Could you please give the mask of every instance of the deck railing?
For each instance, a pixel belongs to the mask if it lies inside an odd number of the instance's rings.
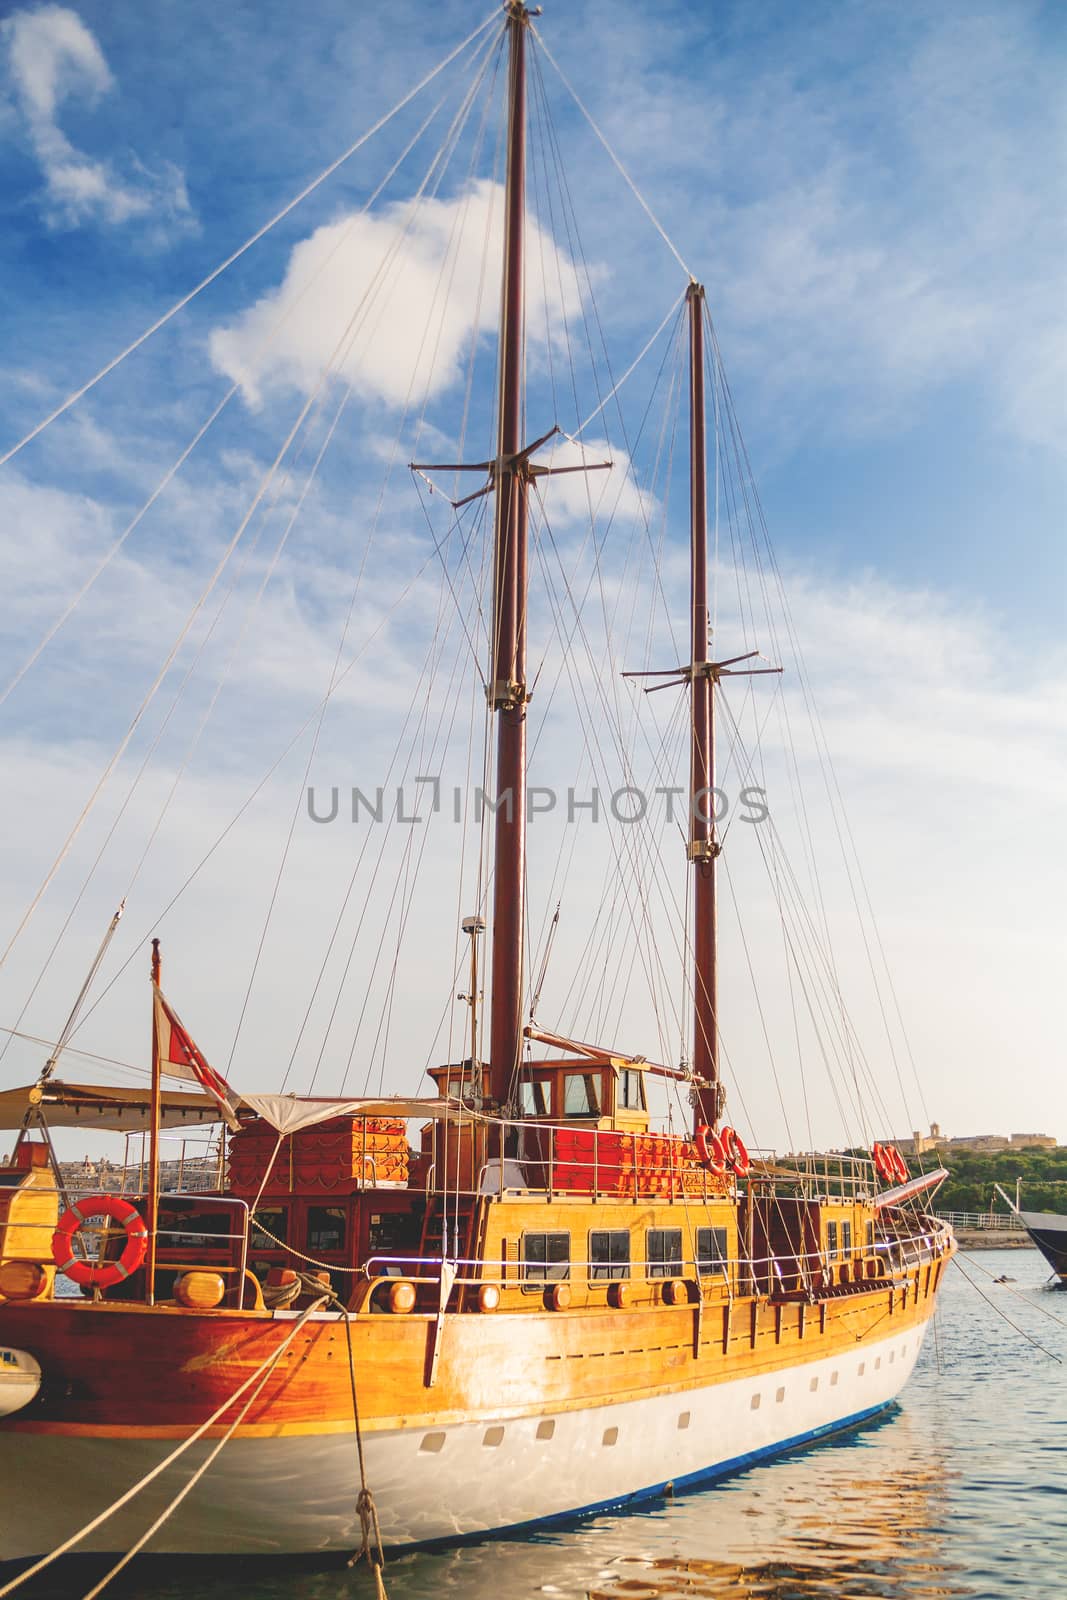
[[[962,1229],[978,1231],[1025,1231],[1025,1226],[1019,1218],[1012,1213],[968,1212],[940,1211],[936,1215],[955,1229]]]

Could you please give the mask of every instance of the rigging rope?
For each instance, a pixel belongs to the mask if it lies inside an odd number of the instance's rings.
[[[648,218],[667,246],[689,281],[695,281],[685,261],[639,189],[561,68],[536,28],[531,24],[531,31],[536,38],[540,48],[553,67],[587,122]]]

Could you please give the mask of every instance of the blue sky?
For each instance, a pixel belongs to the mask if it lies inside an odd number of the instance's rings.
[[[1064,8],[1054,4],[639,5],[549,4],[537,27],[707,292],[771,531],[800,615],[817,631],[809,660],[828,709],[898,976],[942,1124],[1001,1124],[1004,1055],[1062,1079],[1062,1036],[1052,999],[1064,961],[1052,874],[1062,870],[1065,567]],[[0,27],[0,449],[8,445],[204,274],[390,106],[490,10],[469,4],[174,5],[9,6]],[[271,308],[300,251],[348,217],[415,130],[419,106],[404,114],[111,378],[0,472],[6,614],[0,630],[4,682],[91,561],[128,519],[249,353],[255,305]],[[113,572],[0,711],[5,746],[8,879],[20,904],[45,868],[214,558],[307,385],[298,365],[326,354],[306,320],[257,391],[250,385]],[[297,529],[265,643],[245,682],[255,715],[226,710],[176,851],[191,850],[269,749],[274,716],[308,709],[292,687],[296,661],[327,665],[338,594],[352,567],[355,494],[367,491],[394,406],[379,366],[321,480],[315,530]],[[616,373],[684,289],[684,278],[557,84],[553,108]],[[383,575],[366,624],[422,556],[400,488],[386,502]],[[69,966],[29,1018],[46,1034],[120,874],[115,870],[67,941]],[[24,961],[0,976],[0,1023],[13,1019],[61,918],[47,899]],[[1037,1082],[1018,1114],[1067,1138],[1067,1102]],[[233,1028],[222,981],[199,971],[211,1025]],[[260,847],[250,845],[212,904],[233,906]],[[461,385],[441,384],[428,418],[447,434]],[[386,224],[415,181],[406,167],[375,212]],[[413,660],[395,640],[382,672],[399,678]],[[78,854],[54,888],[58,906],[77,889]],[[377,738],[378,696],[354,693]]]

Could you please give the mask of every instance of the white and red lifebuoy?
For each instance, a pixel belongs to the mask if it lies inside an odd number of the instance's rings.
[[[750,1171],[751,1163],[748,1151],[739,1134],[731,1126],[725,1126],[717,1135],[710,1126],[702,1123],[695,1130],[694,1139],[699,1157],[704,1165],[715,1175],[721,1175],[729,1168],[736,1176],[743,1177]]]
[[[870,1148],[876,1171],[886,1184],[905,1183],[909,1177],[909,1172],[904,1158],[895,1146],[876,1143]]]
[[[71,1205],[61,1218],[52,1237],[52,1253],[57,1269],[78,1285],[102,1289],[112,1287],[127,1278],[143,1265],[147,1251],[148,1235],[146,1224],[134,1205],[120,1196],[101,1195],[88,1198]],[[93,1264],[78,1257],[74,1252],[73,1237],[88,1219],[103,1214],[123,1227],[127,1239],[120,1257],[116,1260]]]
[[[702,1123],[695,1129],[694,1140],[701,1161],[715,1176],[725,1173],[727,1164],[725,1151],[721,1140],[709,1125]]]
[[[871,1148],[871,1154],[875,1168],[880,1178],[885,1182],[890,1183],[895,1180],[895,1171],[889,1147],[876,1142]]]
[[[733,1127],[727,1125],[721,1130],[720,1139],[727,1162],[737,1177],[745,1177],[752,1167],[748,1150],[741,1137]]]

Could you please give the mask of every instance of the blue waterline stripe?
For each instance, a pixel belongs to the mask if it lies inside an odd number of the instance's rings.
[[[437,1548],[547,1529],[663,1496],[668,1491],[682,1491],[742,1472],[756,1464],[862,1425],[896,1406],[896,1399],[891,1399],[846,1417],[704,1468],[621,1495],[573,1509],[498,1527],[395,1547],[399,1551]]]

